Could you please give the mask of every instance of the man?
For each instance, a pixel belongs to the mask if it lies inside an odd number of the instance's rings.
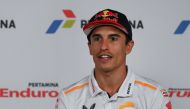
[[[87,36],[88,40],[89,51],[93,58],[95,65],[94,70],[91,75],[86,77],[80,81],[68,87],[63,89],[60,94],[58,99],[56,108],[59,109],[171,109],[171,104],[167,92],[159,85],[155,82],[141,76],[134,74],[126,64],[126,57],[132,50],[134,43],[132,39],[132,32],[131,27],[125,15],[119,12],[110,9],[106,9],[99,12],[92,17],[87,25],[83,28],[84,32]]]

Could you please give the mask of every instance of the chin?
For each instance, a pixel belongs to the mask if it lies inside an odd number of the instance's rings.
[[[98,69],[103,72],[109,72],[113,70],[113,67],[109,66],[99,66]]]

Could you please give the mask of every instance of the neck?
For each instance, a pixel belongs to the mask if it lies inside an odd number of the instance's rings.
[[[95,69],[95,77],[98,84],[101,89],[105,91],[110,95],[108,96],[111,96],[118,92],[119,89],[125,79],[126,75],[127,75],[126,70],[127,72],[127,68],[124,64],[124,66],[121,66],[120,68],[113,70],[109,72],[106,72],[100,71],[97,69]]]

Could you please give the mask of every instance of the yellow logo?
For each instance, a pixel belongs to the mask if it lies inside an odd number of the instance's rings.
[[[103,10],[103,14],[102,17],[106,17],[109,16],[108,12],[110,11],[106,10],[104,12]]]
[[[129,101],[130,102],[126,102],[120,105],[119,108],[120,109],[135,109],[135,104],[134,103]]]

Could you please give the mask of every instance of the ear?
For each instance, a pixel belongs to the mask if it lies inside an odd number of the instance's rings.
[[[132,39],[131,42],[130,40],[126,46],[126,53],[127,55],[131,53],[132,50],[134,45],[134,41]]]

